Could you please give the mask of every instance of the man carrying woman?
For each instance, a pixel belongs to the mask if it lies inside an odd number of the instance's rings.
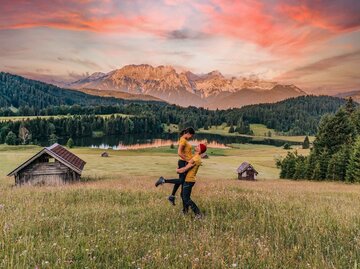
[[[188,141],[195,135],[195,131],[192,127],[188,127],[180,132],[180,135],[178,151],[178,155],[180,158],[178,161],[178,168],[182,168],[185,167],[192,158],[193,157],[192,152],[192,147],[190,143]],[[169,183],[174,185],[172,192],[168,199],[174,206],[175,204],[175,197],[176,193],[179,188],[185,181],[186,174],[187,172],[186,171],[182,173],[179,173],[179,178],[177,179],[173,179],[165,180],[164,183]],[[181,192],[182,194],[182,189]]]
[[[187,213],[190,206],[198,219],[202,216],[200,211],[196,204],[192,201],[191,196],[192,189],[195,184],[196,180],[196,175],[201,164],[201,154],[205,152],[207,148],[205,144],[200,144],[195,147],[195,155],[187,162],[185,166],[180,167],[180,159],[179,162],[179,166],[177,170],[176,170],[179,175],[179,179],[165,179],[161,176],[155,184],[156,187],[165,183],[175,184],[172,195],[174,197],[175,194],[180,185],[182,186],[182,190],[181,195],[183,202],[183,213]],[[191,145],[190,148],[191,151]],[[180,158],[181,157],[179,153]],[[169,199],[170,201],[170,195]]]

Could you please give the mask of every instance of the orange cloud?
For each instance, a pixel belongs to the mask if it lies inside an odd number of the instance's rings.
[[[223,35],[257,44],[259,46],[283,54],[297,54],[307,48],[332,38],[344,32],[356,30],[360,28],[360,12],[359,5],[352,0],[346,0],[354,4],[339,4],[332,0],[326,1],[302,1],[300,6],[297,1],[287,0],[272,1],[248,0],[239,1],[223,0],[212,0],[207,4],[196,4],[195,6],[204,14],[208,17],[208,24],[204,30],[210,34]],[[326,8],[329,4],[332,1],[331,8]],[[336,6],[342,6],[340,10]]]
[[[311,1],[313,2],[306,1],[294,4],[284,3],[280,3],[278,7],[279,12],[302,25],[306,25],[327,30],[331,32],[338,33],[360,30],[360,8],[359,1],[348,0],[346,1]]]

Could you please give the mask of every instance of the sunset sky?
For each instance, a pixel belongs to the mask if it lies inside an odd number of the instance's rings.
[[[189,70],[195,73],[206,73],[216,69],[229,76],[244,76],[255,75],[261,78],[295,84],[305,90],[317,94],[356,90],[360,90],[360,0],[310,0],[306,1],[284,0],[233,0],[203,0],[199,1],[179,0],[159,0],[155,1],[127,0],[104,0],[100,1],[84,0],[12,0],[0,0],[0,71],[5,71],[47,81],[68,81],[77,79],[97,71],[108,72],[128,64],[172,65],[178,70]]]

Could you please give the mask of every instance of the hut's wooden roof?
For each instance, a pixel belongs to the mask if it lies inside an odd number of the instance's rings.
[[[244,162],[238,167],[237,172],[237,173],[241,173],[240,174],[246,171],[249,167],[257,174],[258,174],[258,173],[251,164],[247,163],[248,162]]]
[[[56,143],[49,147],[46,147],[39,152],[7,175],[11,176],[17,173],[25,167],[41,156],[46,153],[65,165],[79,174],[81,174],[82,171],[86,163],[86,162],[81,159],[60,145]]]

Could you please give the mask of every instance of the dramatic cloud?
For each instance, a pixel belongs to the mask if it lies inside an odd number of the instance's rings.
[[[321,60],[310,64],[306,66],[300,67],[293,70],[289,71],[278,77],[278,79],[282,80],[286,80],[297,79],[316,73],[323,72],[337,66],[346,64],[353,63],[360,65],[360,50],[354,52],[345,54],[339,55]]]
[[[360,28],[360,1],[301,1],[301,5],[298,1],[271,1],[249,0],[240,1],[224,0],[213,0],[207,4],[197,5],[198,9],[208,16],[208,24],[206,28],[209,33],[218,34],[249,41],[254,43],[262,47],[271,49],[277,52],[288,53],[297,53],[302,49],[308,46],[312,46],[316,43],[324,41],[334,37],[342,32],[355,31]]]
[[[332,85],[338,89],[344,84],[360,87],[358,75],[354,70],[359,67],[360,33],[360,0],[354,0],[199,0],[156,0],[152,1],[138,0],[31,0],[16,0],[10,1],[0,0],[0,42],[1,70],[31,75],[35,78],[71,79],[87,72],[108,71],[108,67],[117,68],[122,65],[146,63],[156,65],[166,64],[190,69],[195,72],[206,72],[217,69],[229,75],[250,74],[258,74],[262,77],[285,80],[313,86],[322,85],[326,82],[328,87]]]

